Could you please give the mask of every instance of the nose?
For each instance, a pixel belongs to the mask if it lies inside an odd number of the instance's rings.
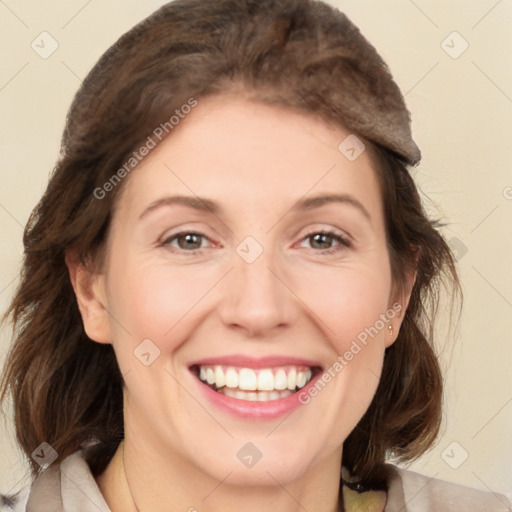
[[[289,289],[285,272],[278,270],[284,266],[278,264],[278,259],[272,256],[271,251],[265,251],[252,263],[247,262],[235,253],[233,259],[233,270],[228,274],[218,312],[223,323],[231,329],[242,331],[245,337],[254,337],[269,338],[294,322],[297,316],[297,308],[293,292]]]

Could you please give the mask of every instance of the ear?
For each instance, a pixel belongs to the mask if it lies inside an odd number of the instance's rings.
[[[91,265],[85,264],[77,254],[71,251],[66,251],[65,260],[69,273],[72,286],[74,290],[86,334],[92,340],[103,344],[111,343],[111,336],[105,282],[104,275],[93,271]]]
[[[415,261],[414,269],[408,272],[407,272],[403,289],[398,291],[395,288],[395,292],[392,295],[388,307],[395,312],[395,316],[390,320],[389,324],[392,328],[392,331],[387,328],[390,332],[386,337],[386,347],[392,345],[397,338],[400,330],[401,325],[405,317],[405,313],[407,309],[415,282],[417,275],[417,267],[419,255],[419,247],[411,245],[411,251],[413,252]]]

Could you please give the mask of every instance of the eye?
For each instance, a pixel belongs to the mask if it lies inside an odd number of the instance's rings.
[[[312,232],[306,235],[302,240],[304,241],[309,240],[310,242],[310,246],[314,249],[320,249],[322,253],[330,254],[336,252],[344,247],[348,248],[352,247],[352,244],[348,237],[332,230],[323,230],[325,231]],[[337,245],[332,246],[333,242],[337,242]]]
[[[169,246],[174,249],[183,250],[187,252],[193,252],[201,250],[203,248],[202,243],[203,240],[208,240],[206,236],[202,234],[197,232],[192,232],[185,231],[174,234],[165,239],[162,243],[163,246]],[[172,243],[177,241],[177,246]]]
[[[302,239],[302,243],[307,240],[310,241],[310,246],[314,249],[319,249],[321,253],[330,254],[339,251],[342,247],[351,248],[352,244],[349,238],[344,235],[333,230],[324,230],[309,233]],[[203,241],[210,240],[204,234],[197,232],[187,231],[183,231],[172,235],[167,238],[162,242],[162,246],[170,247],[174,250],[180,251],[180,250],[191,253],[199,252],[204,248]],[[217,245],[210,241],[212,246]]]

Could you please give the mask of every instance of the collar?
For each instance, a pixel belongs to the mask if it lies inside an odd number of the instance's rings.
[[[379,490],[372,490],[360,491],[356,490],[358,478],[354,476],[344,467],[342,467],[342,476],[341,493],[343,498],[344,512],[384,512],[387,500],[387,495],[385,491]]]

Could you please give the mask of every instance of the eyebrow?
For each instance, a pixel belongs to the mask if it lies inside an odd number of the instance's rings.
[[[177,195],[173,196],[168,196],[154,201],[143,211],[139,217],[141,219],[151,212],[163,206],[182,205],[200,211],[209,212],[218,216],[222,211],[222,207],[216,202],[210,199],[197,196],[190,196]],[[371,217],[368,211],[359,200],[349,194],[329,194],[301,199],[292,207],[290,211],[297,212],[315,209],[327,204],[338,203],[347,204],[353,206],[362,213],[367,220],[371,221]]]
[[[327,195],[322,195],[303,199],[297,202],[291,211],[300,211],[309,210],[320,207],[327,204],[337,203],[348,204],[353,206],[361,212],[367,220],[371,221],[371,215],[361,202],[353,196],[349,194],[329,194]]]
[[[221,212],[221,208],[219,204],[212,200],[205,198],[177,195],[175,196],[170,196],[159,199],[149,204],[149,206],[143,211],[139,217],[141,219],[151,212],[163,206],[182,205],[200,211],[211,212],[209,213],[218,214]]]

